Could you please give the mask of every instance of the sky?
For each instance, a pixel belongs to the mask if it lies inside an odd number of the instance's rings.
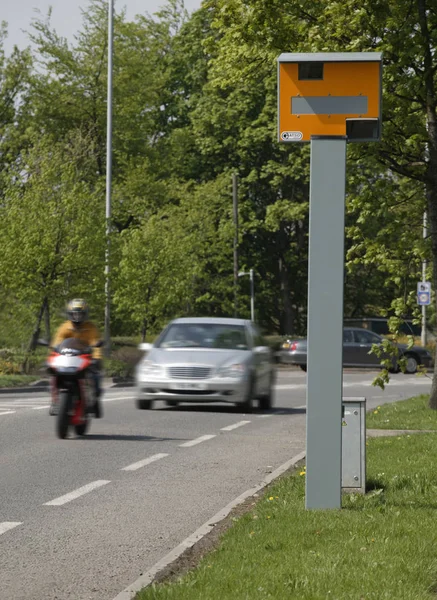
[[[5,43],[6,54],[10,52],[15,44],[22,48],[29,45],[27,34],[22,30],[29,30],[32,18],[38,16],[37,9],[45,16],[50,6],[52,6],[52,23],[58,34],[70,40],[81,27],[81,8],[88,7],[88,0],[0,0],[0,21],[6,21],[8,25],[8,37]],[[133,19],[136,14],[146,13],[153,14],[164,4],[166,0],[115,0],[115,8],[118,12],[124,5],[128,19]],[[190,12],[200,7],[201,0],[184,0],[185,8]]]

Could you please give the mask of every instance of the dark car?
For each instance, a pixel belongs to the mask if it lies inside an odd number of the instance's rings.
[[[343,329],[343,366],[348,367],[381,367],[381,359],[375,354],[370,352],[373,344],[381,344],[385,338],[366,329],[348,327]],[[307,364],[307,339],[288,339],[282,345],[279,354],[279,358],[280,362],[288,364],[299,365],[305,372]],[[400,357],[405,357],[406,361],[406,372],[409,374],[415,373],[420,364],[427,368],[432,367],[433,361],[431,354],[425,348],[418,346],[414,346],[410,348],[405,344],[397,344],[400,352]],[[395,365],[393,370],[396,370]]]

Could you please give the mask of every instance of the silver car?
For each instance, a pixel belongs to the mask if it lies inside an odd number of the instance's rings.
[[[155,400],[164,400],[168,406],[175,406],[182,402],[225,402],[237,405],[246,412],[250,412],[253,408],[254,399],[258,399],[260,408],[265,410],[271,408],[273,401],[273,391],[275,372],[273,353],[264,341],[256,325],[247,320],[230,318],[180,318],[173,321],[167,326],[153,344],[140,344],[139,348],[146,352],[136,369],[137,407],[141,409],[151,409]]]

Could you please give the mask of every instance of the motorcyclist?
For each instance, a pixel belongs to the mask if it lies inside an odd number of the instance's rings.
[[[92,347],[99,342],[101,338],[98,330],[94,323],[88,320],[89,307],[84,299],[78,298],[70,301],[67,305],[66,312],[68,319],[58,328],[50,346],[55,347],[60,344],[63,340],[70,338],[75,338],[80,340],[85,344]],[[93,348],[93,365],[90,373],[93,379],[95,388],[95,405],[90,407],[90,412],[94,414],[96,418],[101,418],[103,414],[100,398],[101,396],[101,377],[102,359],[101,348]],[[56,407],[52,405],[50,414],[56,414]]]

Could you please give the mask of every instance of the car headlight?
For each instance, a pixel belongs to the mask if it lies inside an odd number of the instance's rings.
[[[246,367],[243,363],[235,363],[233,364],[224,366],[217,370],[217,374],[219,377],[234,378],[241,378],[245,375]]]
[[[162,372],[162,366],[151,361],[145,360],[147,361],[142,362],[139,367],[139,373],[142,375],[153,376],[157,376],[161,374]]]

